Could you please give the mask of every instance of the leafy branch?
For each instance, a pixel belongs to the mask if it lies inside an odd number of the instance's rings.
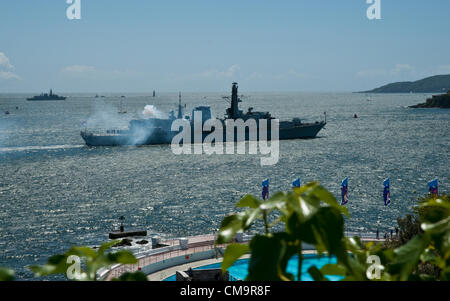
[[[438,280],[450,280],[449,258],[450,254],[450,203],[448,197],[438,198],[431,197],[420,204],[420,208],[428,208],[421,225],[423,233],[417,235],[406,244],[397,248],[386,248],[383,244],[363,243],[358,237],[348,238],[344,236],[344,216],[350,217],[347,209],[339,204],[332,194],[315,181],[290,192],[278,192],[266,202],[248,194],[236,204],[236,208],[246,208],[245,211],[227,216],[222,222],[216,244],[230,243],[237,233],[249,230],[258,219],[264,222],[264,235],[255,235],[248,245],[232,243],[226,249],[222,266],[223,273],[237,260],[247,253],[251,256],[246,280],[255,281],[271,280],[280,281],[295,280],[295,276],[287,272],[287,264],[296,254],[298,258],[298,280],[301,280],[302,254],[304,244],[313,245],[319,255],[336,256],[337,263],[323,266],[320,270],[314,266],[307,271],[314,280],[323,281],[327,280],[326,275],[339,275],[345,280],[362,281],[374,279],[370,273],[371,267],[381,271],[377,280],[431,280],[433,276],[419,273],[418,266],[425,263],[432,264],[440,270]],[[266,217],[275,210],[281,215],[275,222],[269,225]],[[284,223],[284,231],[272,233],[268,230],[279,223]],[[380,263],[372,263],[370,260],[374,254],[379,259]]]

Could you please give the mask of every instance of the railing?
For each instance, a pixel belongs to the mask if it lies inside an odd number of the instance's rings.
[[[144,267],[154,264],[166,261],[166,260],[178,257],[185,256],[189,256],[193,254],[212,250],[216,247],[212,244],[209,245],[189,247],[189,249],[183,250],[180,249],[161,253],[156,253],[152,255],[138,258],[138,264],[128,265],[122,265],[112,268],[110,272],[108,273],[107,280],[120,277],[123,274],[129,272],[135,272],[140,270]]]
[[[110,280],[114,278],[120,277],[123,273],[140,271],[144,267],[173,258],[181,256],[189,256],[195,253],[203,252],[211,250],[215,248],[214,242],[214,235],[199,235],[201,236],[188,237],[188,249],[182,251],[178,239],[168,240],[160,243],[168,246],[156,249],[152,249],[151,246],[140,248],[138,252],[133,252],[138,259],[138,263],[133,265],[116,265],[107,270],[106,269],[99,271],[98,279],[103,279]]]
[[[138,264],[128,265],[116,265],[107,270],[103,270],[99,272],[99,279],[111,280],[111,279],[120,277],[123,273],[140,271],[145,267],[171,259],[182,256],[189,256],[193,254],[208,251],[215,249],[220,251],[215,253],[216,257],[219,255],[223,256],[223,252],[219,250],[226,248],[227,244],[215,246],[214,235],[202,235],[188,238],[188,249],[182,250],[178,240],[171,240],[162,242],[166,247],[155,249],[151,249],[151,247],[145,247],[137,252],[134,253],[138,260]],[[345,232],[345,235],[349,237],[357,236],[363,239],[376,239],[376,233],[350,232]],[[248,242],[252,239],[253,235],[244,235],[242,243]],[[240,281],[240,280],[230,275],[230,279],[233,281]]]

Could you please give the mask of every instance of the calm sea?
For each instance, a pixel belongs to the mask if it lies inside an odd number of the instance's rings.
[[[107,233],[118,225],[118,217],[125,216],[127,228],[145,228],[152,234],[174,237],[208,233],[217,228],[223,216],[234,211],[234,204],[247,193],[259,195],[261,180],[271,178],[271,191],[288,190],[293,180],[300,175],[302,182],[318,180],[339,198],[341,180],[349,176],[351,218],[346,225],[348,231],[374,232],[379,226],[381,234],[395,226],[396,218],[409,212],[419,196],[426,193],[428,180],[439,177],[441,191],[449,192],[450,111],[437,109],[408,109],[406,106],[424,102],[428,94],[373,95],[342,93],[247,93],[240,108],[254,107],[258,111],[268,111],[281,119],[299,117],[305,121],[323,120],[323,112],[327,112],[328,124],[315,140],[280,141],[280,160],[276,166],[260,167],[260,155],[190,156],[175,156],[169,146],[87,148],[80,137],[83,121],[87,122],[88,127],[125,127],[131,119],[138,118],[146,105],[153,105],[164,113],[176,108],[179,95],[167,93],[153,98],[148,95],[108,95],[104,98],[96,98],[92,95],[72,95],[64,102],[28,102],[24,99],[29,95],[0,95],[0,265],[16,269],[18,279],[31,279],[32,275],[24,266],[44,263],[50,255],[64,251],[73,245],[97,245],[107,240]],[[210,105],[215,116],[222,117],[228,104],[222,97],[229,94],[225,93],[183,94],[183,100],[189,111],[196,105]],[[391,178],[392,205],[385,209],[382,198],[382,182],[387,177]],[[116,114],[121,107],[127,114]],[[353,119],[355,112],[360,118]],[[11,114],[5,115],[7,109]]]

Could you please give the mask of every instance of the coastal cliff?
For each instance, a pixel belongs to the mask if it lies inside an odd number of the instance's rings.
[[[450,89],[450,75],[437,75],[431,77],[425,78],[417,81],[411,82],[401,82],[393,83],[368,91],[364,91],[359,93],[441,93],[446,91]]]
[[[410,106],[410,108],[445,108],[449,109],[450,107],[450,90],[446,93],[448,94],[436,95],[432,96],[432,98],[427,99],[426,103],[418,104],[419,105]]]

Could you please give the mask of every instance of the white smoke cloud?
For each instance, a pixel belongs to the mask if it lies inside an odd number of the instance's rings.
[[[168,117],[169,116],[165,113],[160,111],[153,105],[146,105],[142,113],[143,117],[146,119],[152,118],[167,119]]]
[[[98,100],[94,104],[93,114],[88,119],[84,127],[86,127],[97,132],[104,133],[108,130],[123,130],[124,135],[126,135],[129,145],[136,145],[145,144],[146,140],[153,134],[154,129],[150,126],[152,122],[130,127],[130,120],[124,115],[120,115],[118,112],[118,108],[110,104],[106,103],[102,100]],[[147,105],[142,112],[143,119],[158,118],[164,119],[169,118],[167,114],[158,110],[154,105]],[[125,131],[130,130],[132,131]]]

